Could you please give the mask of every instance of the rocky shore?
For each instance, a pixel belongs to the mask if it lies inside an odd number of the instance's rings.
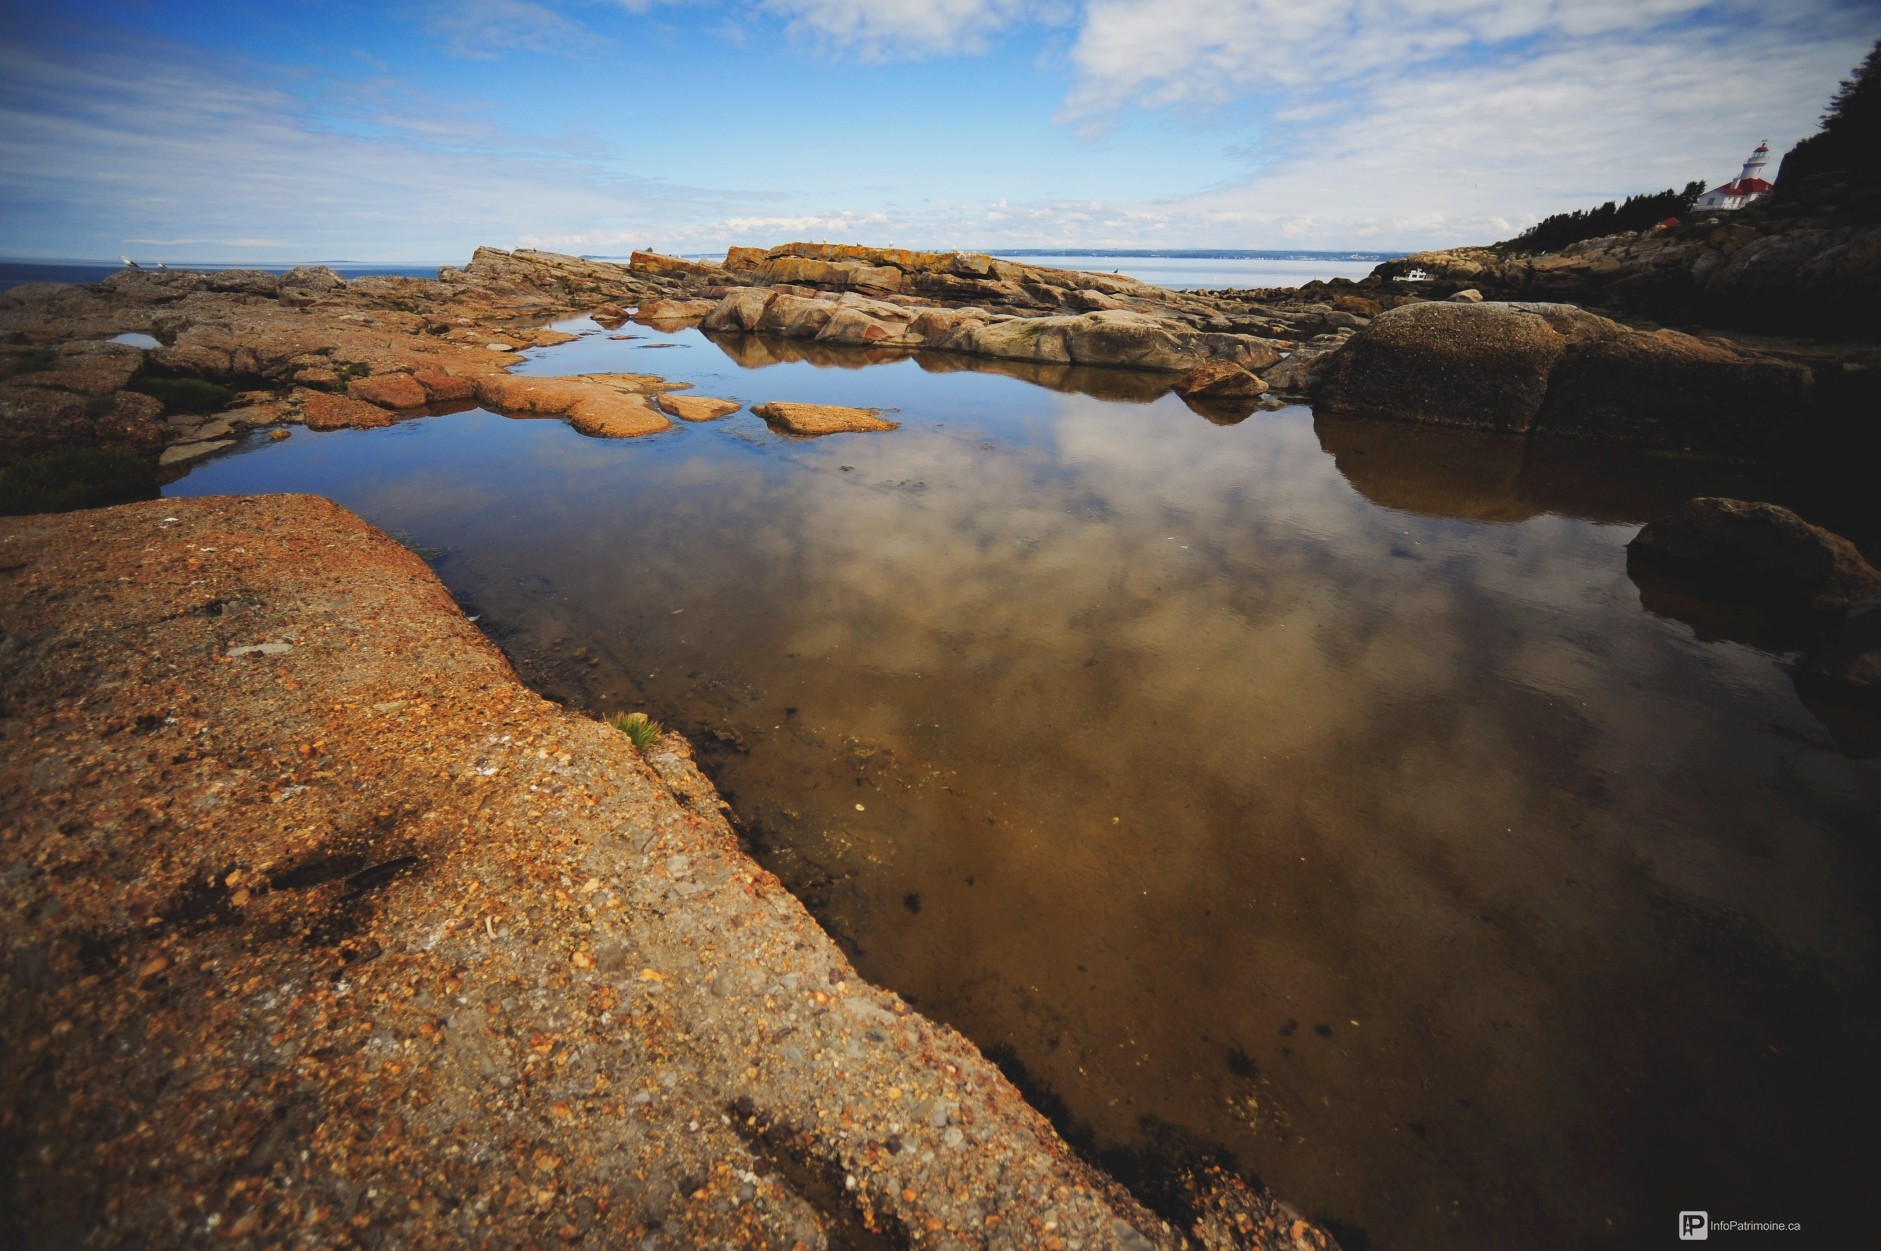
[[[8,1192],[0,1239],[23,1245],[1331,1247],[1328,1234],[1276,1200],[1213,1168],[1180,1175],[1153,1213],[1069,1148],[971,1044],[862,980],[799,904],[743,852],[682,739],[667,734],[642,753],[623,734],[531,695],[415,557],[334,504],[292,496],[146,503],[1,521],[0,807],[6,848],[1,1116]],[[329,272],[123,273],[94,288],[25,287],[1,294],[0,469],[104,448],[171,470],[254,429],[370,427],[475,403],[516,416],[560,416],[595,437],[634,437],[729,411],[650,375],[512,376],[519,349],[564,340],[544,323],[585,311],[612,325],[669,293],[625,267],[488,250],[436,280],[341,279]],[[785,401],[763,406],[784,430],[893,429],[865,410],[819,410]],[[156,349],[109,342],[126,331],[153,335]]]
[[[1263,292],[1171,292],[1122,277],[1024,266],[981,255],[796,243],[769,250],[732,248],[721,265],[637,252],[628,267],[539,252],[479,249],[467,267],[442,269],[438,279],[342,278],[328,270],[121,273],[94,287],[28,286],[0,294],[0,463],[75,447],[120,446],[172,465],[218,449],[243,428],[301,421],[316,429],[387,424],[397,413],[473,403],[514,415],[564,416],[597,438],[645,435],[724,404],[660,402],[675,386],[648,374],[606,374],[554,379],[512,377],[521,349],[566,341],[547,321],[585,312],[611,327],[631,316],[656,327],[697,326],[739,359],[790,351],[976,359],[1011,372],[1107,374],[1149,397],[1171,390],[1211,420],[1238,420],[1264,407],[1307,400],[1327,412],[1631,443],[1711,454],[1766,456],[1846,445],[1880,362],[1867,346],[1765,348],[1711,334],[1640,328],[1560,302],[1491,300],[1503,272],[1456,257],[1429,282],[1396,283],[1394,262],[1366,281]],[[196,384],[227,389],[220,403],[182,403]],[[159,340],[150,351],[108,340],[129,331]]]
[[[1279,1202],[1216,1172],[1188,1174],[1184,1202],[1155,1214],[1075,1156],[970,1044],[862,981],[794,899],[743,854],[682,741],[668,734],[649,749],[532,696],[417,560],[340,508],[304,496],[144,504],[0,522],[5,919],[7,1239],[33,1245],[556,1245],[1327,1247],[1328,1236]],[[738,408],[648,374],[517,377],[521,349],[566,341],[548,322],[585,313],[604,325],[698,326],[741,362],[833,354],[982,368],[1144,401],[1171,392],[1214,421],[1309,397],[1322,413],[1768,458],[1832,449],[1866,369],[1860,348],[1818,355],[1629,324],[1562,303],[1496,300],[1461,281],[1319,285],[1286,292],[1169,292],[1124,278],[1012,264],[975,255],[795,243],[710,264],[640,253],[627,266],[487,248],[435,279],[127,271],[93,287],[31,286],[0,295],[0,469],[9,474],[108,452],[146,475],[70,502],[132,498],[252,429],[371,427],[475,404],[516,417],[562,418],[590,437],[641,437]],[[1841,690],[1876,690],[1874,611],[1852,598],[1825,611],[1810,671]],[[782,394],[752,410],[793,436],[896,428],[872,411],[803,405]],[[1846,553],[1816,531],[1790,550]]]
[[[1327,1247],[1327,1236],[1282,1205],[1229,1179],[1198,1177],[1185,1229],[1167,1224],[1077,1157],[970,1043],[863,980],[798,902],[744,854],[683,741],[669,733],[641,751],[623,734],[530,694],[417,558],[337,506],[309,496],[165,501],[0,522],[0,636],[5,645],[0,796],[5,845],[0,1119],[7,1183],[0,1239],[29,1246]]]

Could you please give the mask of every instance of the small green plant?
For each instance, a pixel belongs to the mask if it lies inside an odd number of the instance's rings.
[[[8,349],[0,358],[0,378],[10,378],[19,375],[43,371],[51,368],[56,359],[56,352],[47,348]]]
[[[637,748],[644,750],[655,742],[663,731],[659,723],[651,719],[643,712],[616,713],[608,718],[608,724],[627,735]]]
[[[88,417],[96,418],[106,416],[112,413],[115,407],[115,399],[113,395],[107,393],[93,395],[87,398],[85,405],[85,412]]]
[[[0,471],[0,516],[60,512],[157,497],[158,491],[154,468],[146,459],[128,448],[70,449],[11,465]]]
[[[236,393],[230,388],[200,379],[142,377],[132,380],[127,389],[152,396],[162,403],[167,414],[208,414],[220,411],[233,402]]]

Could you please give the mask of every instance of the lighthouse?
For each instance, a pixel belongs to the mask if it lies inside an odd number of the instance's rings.
[[[1734,210],[1742,207],[1772,190],[1774,185],[1762,177],[1769,155],[1769,144],[1764,140],[1753,150],[1737,179],[1706,192],[1693,203],[1693,210]]]

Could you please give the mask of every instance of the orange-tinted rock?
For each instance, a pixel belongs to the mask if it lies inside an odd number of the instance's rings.
[[[813,436],[841,432],[889,431],[899,428],[899,423],[883,419],[873,410],[839,406],[786,402],[771,402],[753,407],[752,411],[772,426],[794,434]]]
[[[337,372],[329,368],[316,366],[310,366],[296,370],[292,375],[292,381],[308,387],[329,388],[338,385],[339,379]]]
[[[630,258],[630,268],[640,273],[672,278],[695,279],[711,282],[728,282],[732,276],[717,265],[691,261],[650,252],[634,251]]]
[[[670,428],[671,422],[648,403],[644,396],[604,391],[581,400],[568,412],[570,424],[579,432],[592,437],[625,438],[658,433]]]
[[[393,415],[379,406],[349,397],[302,388],[296,391],[294,396],[299,402],[304,422],[309,429],[323,431],[351,428],[374,428],[388,426],[393,423]]]
[[[427,369],[415,372],[412,376],[422,387],[431,402],[438,403],[472,401],[477,396],[474,379],[454,375],[440,369]]]
[[[480,402],[501,412],[567,415],[577,431],[597,437],[630,437],[658,432],[671,426],[667,418],[651,406],[644,396],[591,378],[538,378],[489,375],[477,379],[477,396]]]
[[[389,409],[398,410],[421,408],[430,401],[426,388],[412,376],[404,374],[387,374],[358,379],[349,384],[348,392],[351,397]]]
[[[586,391],[565,379],[551,378],[518,377],[506,374],[488,374],[475,379],[475,397],[480,403],[500,411],[531,413],[567,413],[587,395]]]
[[[1266,383],[1247,370],[1226,361],[1208,361],[1189,371],[1177,382],[1174,389],[1183,396],[1202,398],[1251,398],[1259,396],[1269,389]]]
[[[644,322],[659,321],[683,321],[700,319],[712,311],[718,301],[708,299],[665,299],[643,305],[636,314],[637,319]]]
[[[703,396],[684,396],[661,394],[656,401],[660,409],[671,415],[690,422],[701,422],[717,419],[737,411],[742,405],[735,401]]]

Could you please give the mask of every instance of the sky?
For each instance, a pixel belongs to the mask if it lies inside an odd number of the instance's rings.
[[[1501,240],[1547,214],[1701,179],[1726,182],[1760,139],[1779,154],[1813,129],[1830,96],[1881,33],[1881,0],[444,0],[287,0],[181,3],[153,0],[0,1],[0,256],[461,264],[478,244],[618,256],[643,246],[685,254],[803,239],[933,248],[1216,248],[1396,251]]]

